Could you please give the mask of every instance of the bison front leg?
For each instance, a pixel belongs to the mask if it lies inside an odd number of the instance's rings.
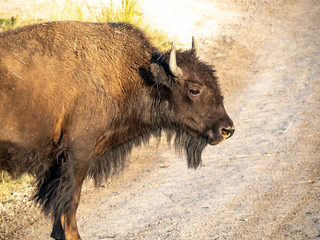
[[[56,146],[55,146],[48,156],[48,159],[51,159],[51,165],[42,172],[39,173],[37,180],[37,187],[35,195],[35,200],[43,206],[44,213],[53,217],[54,223],[51,235],[54,239],[59,240],[80,239],[77,227],[76,218],[76,213],[80,198],[81,188],[88,168],[90,156],[87,155],[88,150],[80,151],[84,148],[77,145],[69,146],[71,145],[61,142]]]
[[[73,196],[72,201],[71,209],[68,211],[62,214],[61,219],[57,219],[54,224],[53,227],[52,231],[51,236],[52,237],[57,240],[79,240],[81,239],[78,231],[76,219],[76,212],[80,201],[81,189],[84,178],[84,174],[81,174],[76,181],[76,189]]]
[[[63,230],[64,228],[65,240],[79,240],[81,239],[78,231],[76,219],[76,212],[79,204],[81,191],[82,182],[81,185],[77,187],[72,203],[72,207],[70,211],[62,215],[61,219],[61,223]]]
[[[79,240],[81,239],[78,231],[76,219],[76,213],[78,205],[80,200],[81,187],[82,186],[78,187],[75,193],[74,197],[72,201],[72,208],[67,212],[62,215],[60,219],[57,219],[54,223],[51,235],[51,237],[55,239],[56,240],[68,240],[70,239]]]

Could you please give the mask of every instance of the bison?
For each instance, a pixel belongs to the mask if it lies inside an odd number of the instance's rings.
[[[162,52],[152,45],[143,32],[130,24],[120,23],[91,23],[64,21],[32,25],[0,33],[0,170],[4,170],[16,176],[26,172],[35,175],[35,190],[34,199],[42,208],[44,213],[53,216],[53,229],[50,237],[57,239],[80,239],[76,221],[76,211],[79,203],[81,187],[86,177],[93,178],[97,184],[121,167],[133,147],[147,141],[152,135],[159,139],[162,132],[166,133],[168,141],[173,141],[175,147],[185,150],[189,168],[196,168],[201,162],[201,152],[207,144],[215,145],[232,136],[234,132],[233,123],[226,112],[223,103],[223,99],[213,67],[199,60],[194,43],[191,50],[179,51],[173,43],[170,51]]]

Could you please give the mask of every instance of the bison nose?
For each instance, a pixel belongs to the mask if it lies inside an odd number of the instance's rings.
[[[226,139],[230,138],[234,133],[235,132],[235,128],[234,127],[231,127],[227,128],[222,128],[221,131],[222,136],[226,137],[224,138]]]

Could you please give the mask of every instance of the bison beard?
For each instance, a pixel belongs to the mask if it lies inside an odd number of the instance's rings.
[[[186,156],[187,154],[188,167],[191,168],[195,169],[200,165],[202,161],[201,156],[203,149],[206,147],[207,143],[205,139],[201,137],[191,137],[185,142]]]
[[[207,141],[204,137],[200,136],[192,136],[189,134],[185,132],[177,132],[174,138],[175,138],[174,143],[176,149],[180,151],[184,151],[186,155],[187,158],[188,168],[192,168],[195,169],[200,165],[202,161],[201,156],[203,149],[208,145]],[[170,134],[168,134],[168,138],[171,138]]]
[[[100,185],[103,178],[107,180],[109,176],[116,173],[119,169],[123,169],[126,158],[131,152],[133,147],[141,145],[143,143],[147,143],[152,135],[154,137],[160,141],[162,134],[162,129],[157,129],[146,134],[135,138],[128,141],[110,150],[104,154],[92,164],[88,172],[88,176],[94,179],[96,186]],[[187,133],[183,131],[177,131],[177,127],[175,130],[163,129],[163,130],[167,135],[167,141],[170,143],[173,138],[174,147],[179,153],[184,152],[187,158],[188,168],[196,169],[200,165],[202,161],[201,156],[203,150],[208,144],[205,138],[201,136],[194,137]]]

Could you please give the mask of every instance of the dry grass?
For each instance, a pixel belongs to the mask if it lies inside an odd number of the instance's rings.
[[[16,16],[12,16],[15,20],[13,25],[8,25],[9,20],[5,19],[1,22],[1,30],[6,30],[12,28],[19,27],[24,25],[38,23],[48,21],[54,21],[73,20],[77,21],[100,22],[128,22],[135,25],[139,25],[142,19],[142,15],[139,10],[139,6],[137,0],[123,0],[120,5],[117,0],[110,0],[105,3],[101,1],[98,5],[94,7],[90,5],[90,1],[82,0],[84,1],[74,0],[62,0],[64,1],[53,0],[52,2],[41,7],[41,11],[34,6],[32,11],[15,12]]]
[[[98,4],[94,6],[90,5],[90,2],[85,0],[82,1],[78,0],[65,0],[61,1],[53,0],[51,4],[46,5],[41,12],[35,8],[34,8],[32,12],[24,12],[25,17],[12,16],[12,19],[0,19],[0,32],[30,24],[32,24],[50,21],[59,21],[68,20],[94,22],[126,22],[134,25],[144,30],[154,44],[162,50],[168,50],[170,46],[171,42],[168,41],[165,33],[156,29],[150,27],[149,23],[145,21],[142,13],[141,13],[138,0],[122,0],[121,2],[116,0],[102,1]]]
[[[17,19],[16,17],[12,17],[9,19],[1,18],[0,21],[0,32],[3,31],[8,30],[14,28],[14,27],[16,24]]]
[[[22,192],[31,187],[33,178],[31,176],[27,175],[23,175],[22,177],[16,178],[9,176],[9,174],[3,171],[0,171],[1,178],[0,181],[0,204],[10,203],[11,202],[15,202],[19,200],[21,194],[25,194]]]

